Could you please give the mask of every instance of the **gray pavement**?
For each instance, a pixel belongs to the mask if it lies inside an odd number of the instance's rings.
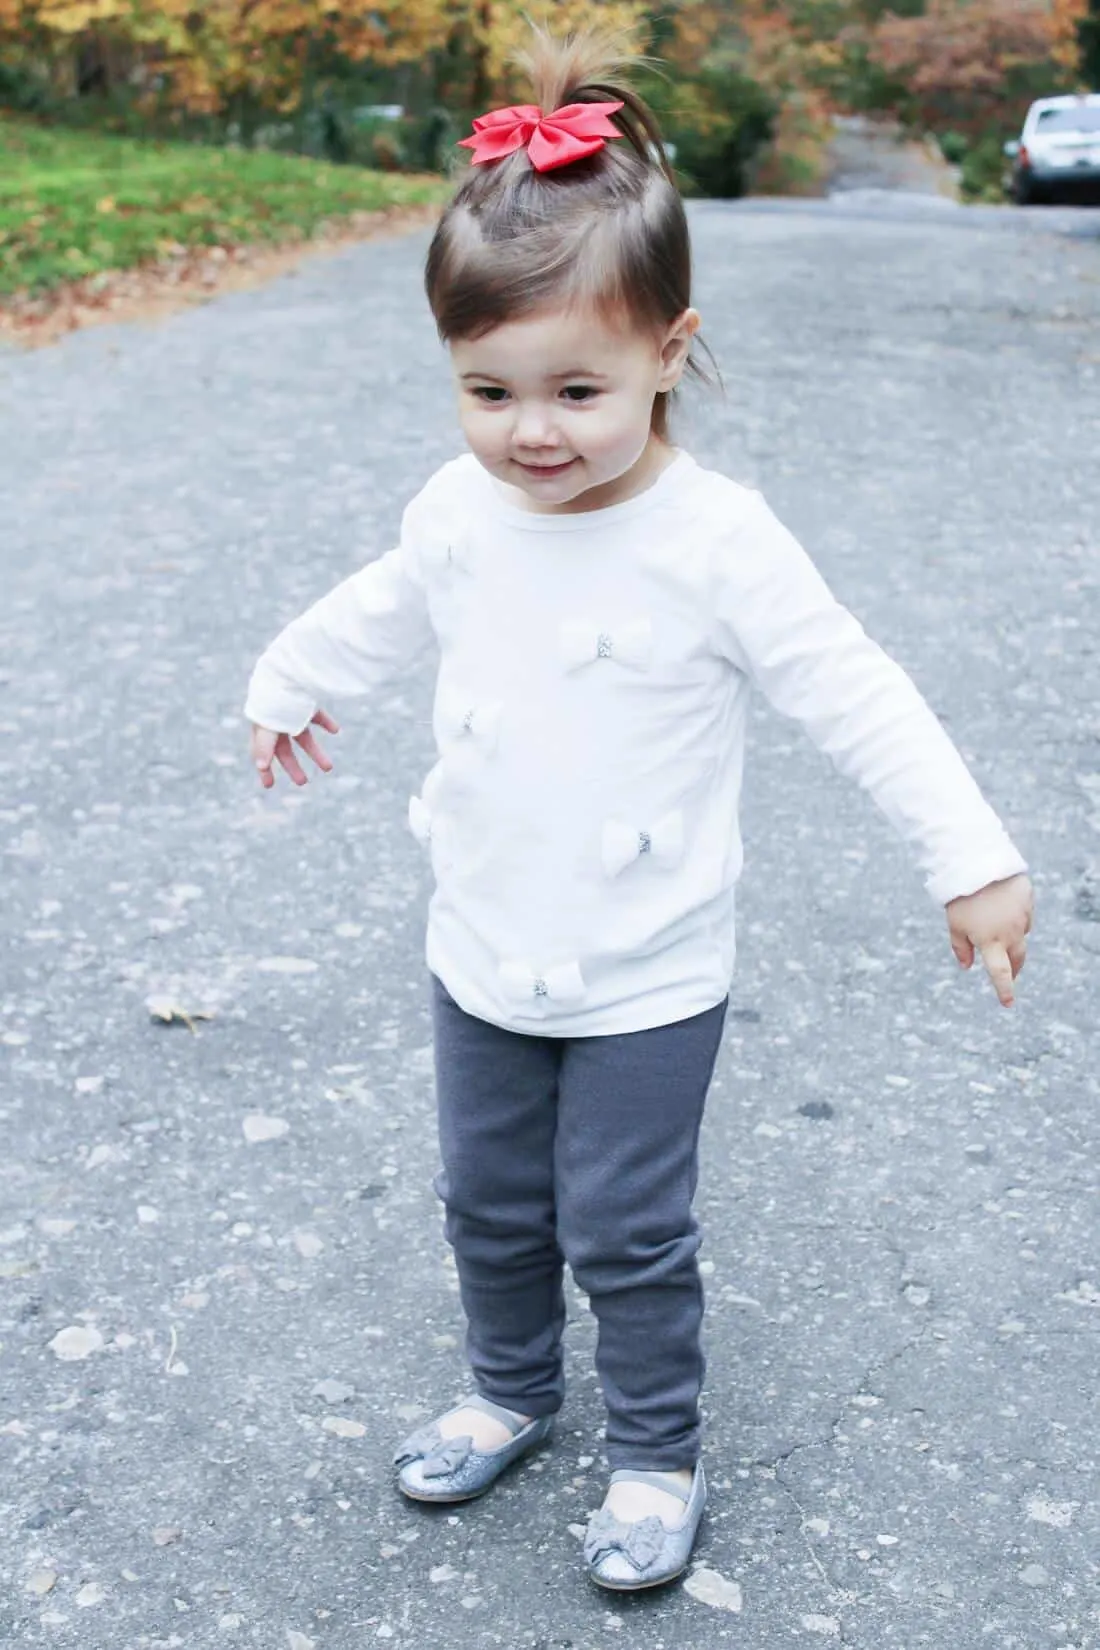
[[[876,812],[793,728],[759,705],[744,801],[747,847],[733,1016],[708,1117],[700,1198],[709,1296],[708,1517],[686,1586],[619,1602],[585,1582],[577,1533],[603,1490],[591,1315],[574,1299],[568,1331],[571,1389],[553,1449],[467,1509],[435,1515],[401,1501],[387,1471],[394,1439],[463,1390],[459,1310],[430,1180],[436,1163],[421,932],[428,884],[403,811],[430,760],[426,669],[375,702],[346,706],[331,779],[262,795],[248,768],[239,709],[253,656],[283,621],[392,539],[404,500],[458,448],[446,371],[417,287],[426,234],[374,243],[153,328],[91,330],[39,355],[0,354],[0,767],[0,1126],[0,1641],[106,1650],[234,1645],[293,1650],[367,1646],[595,1650],[725,1646],[1081,1650],[1100,1644],[1096,1380],[1100,1290],[1096,1197],[1100,932],[1100,245],[1043,214],[879,211],[869,202],[694,207],[700,305],[726,395],[689,390],[680,432],[701,460],[762,487],[869,629],[913,672],[1034,864],[1039,918],[1017,1010],[1004,1012],[979,974],[961,975],[912,862]]]

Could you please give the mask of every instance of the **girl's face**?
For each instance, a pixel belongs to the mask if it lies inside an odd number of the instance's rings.
[[[573,310],[546,311],[501,325],[479,338],[452,341],[450,351],[458,390],[461,425],[471,450],[488,472],[523,495],[525,507],[544,512],[575,512],[607,507],[645,488],[662,467],[661,443],[650,431],[654,395],[672,389],[680,378],[700,316],[688,308],[656,338],[592,313]]]

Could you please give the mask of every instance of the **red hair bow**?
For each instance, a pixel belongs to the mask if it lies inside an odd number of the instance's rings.
[[[624,107],[622,101],[577,103],[561,107],[546,116],[534,105],[513,106],[495,110],[473,120],[473,136],[460,140],[459,145],[473,150],[473,164],[500,160],[526,145],[533,168],[545,172],[597,152],[607,139],[625,136],[607,117]]]

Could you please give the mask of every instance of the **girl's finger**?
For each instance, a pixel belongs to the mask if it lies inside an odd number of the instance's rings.
[[[307,730],[296,737],[296,742],[300,747],[316,764],[322,771],[327,772],[332,771],[333,763],[322,748],[317,744],[312,734]]]
[[[964,936],[952,936],[951,943],[953,952],[961,966],[966,969],[972,966],[975,954],[973,944]]]
[[[1000,941],[991,941],[982,950],[982,960],[1002,1004],[1009,1007],[1014,1002],[1013,973],[1005,947]]]
[[[328,732],[335,734],[339,733],[339,726],[331,716],[322,709],[318,709],[311,720]]]
[[[278,735],[270,730],[254,727],[251,739],[251,755],[263,786],[269,789],[274,783],[274,777],[271,772],[271,765]]]
[[[1008,945],[1007,951],[1012,971],[1013,978],[1017,977],[1026,959],[1026,943],[1021,940]]]
[[[294,783],[300,786],[307,784],[307,778],[297,760],[289,736],[282,734],[279,738],[275,748],[275,756]]]

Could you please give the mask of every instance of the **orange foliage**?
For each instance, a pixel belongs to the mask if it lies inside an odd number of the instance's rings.
[[[81,36],[122,38],[139,49],[152,77],[167,84],[173,103],[196,113],[221,113],[241,97],[288,112],[298,107],[306,91],[312,61],[320,51],[383,66],[418,62],[452,44],[474,61],[485,86],[504,82],[506,57],[525,35],[525,13],[539,11],[526,0],[301,0],[162,0],[154,6],[147,0],[0,0],[0,36],[25,42],[32,37],[62,44]],[[543,0],[542,13],[561,32],[595,21],[616,26],[636,25],[646,14],[639,0]]]
[[[1088,0],[1053,0],[1052,33],[1052,59],[1070,80],[1077,78],[1081,68],[1079,26],[1088,11]]]
[[[977,131],[1002,117],[1019,114],[1019,103],[1034,92],[1059,43],[1054,12],[1041,0],[929,0],[928,10],[921,17],[886,17],[875,31],[874,50],[877,61],[886,71],[903,79],[912,102],[931,128],[951,123],[962,130]]]

